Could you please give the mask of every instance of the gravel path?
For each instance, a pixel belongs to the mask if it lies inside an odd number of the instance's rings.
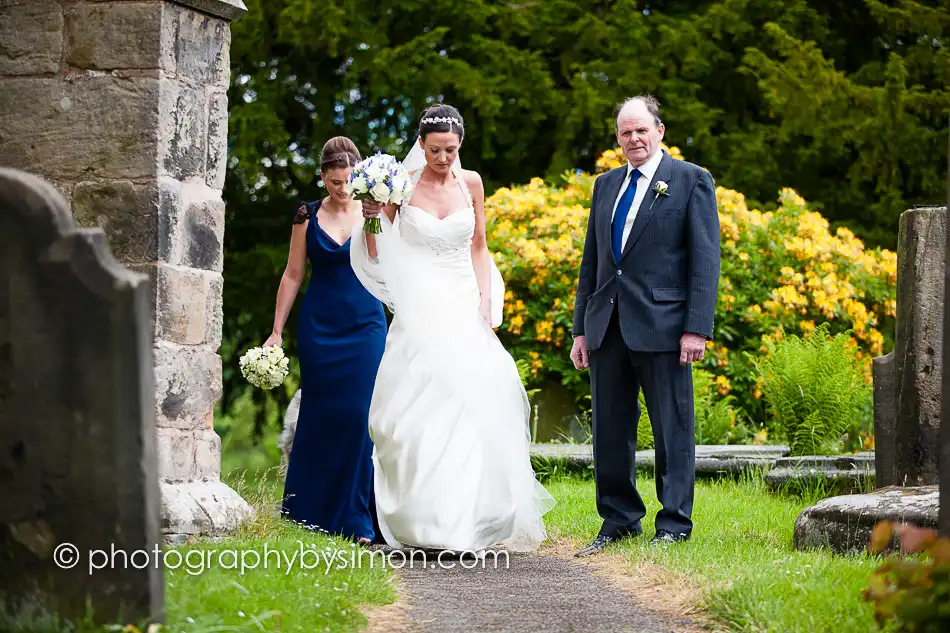
[[[404,621],[388,630],[418,633],[677,633],[692,628],[688,620],[653,613],[587,567],[560,556],[511,554],[507,563],[504,555],[499,556],[497,566],[491,556],[471,569],[462,568],[459,559],[443,558],[444,566],[434,565],[434,557],[429,558],[429,568],[422,569],[418,558],[412,569],[407,565],[398,573],[407,602]],[[474,560],[461,561],[472,567]]]

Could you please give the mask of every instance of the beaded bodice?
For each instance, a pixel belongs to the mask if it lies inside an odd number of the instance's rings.
[[[471,247],[475,224],[474,207],[471,194],[461,175],[456,175],[457,181],[465,196],[467,204],[451,213],[444,218],[440,219],[420,208],[404,203],[400,209],[400,234],[407,244],[444,262],[448,261],[471,264]],[[417,182],[423,170],[420,169],[413,177],[413,187]]]

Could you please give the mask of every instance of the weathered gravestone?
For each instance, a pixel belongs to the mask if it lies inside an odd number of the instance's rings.
[[[848,495],[831,498],[803,511],[796,522],[794,539],[797,547],[826,546],[838,552],[853,551],[856,543],[866,545],[874,524],[882,520],[906,521],[924,527],[936,527],[939,504],[938,494],[943,358],[945,258],[947,234],[946,227],[947,207],[921,207],[906,211],[900,218],[897,260],[897,322],[894,352],[876,359],[873,364],[875,409],[876,483],[879,489],[869,495]]]
[[[113,256],[126,267],[150,276],[151,336],[155,375],[154,396],[164,535],[171,541],[229,532],[252,512],[247,503],[220,479],[221,442],[214,429],[213,410],[222,388],[222,362],[218,354],[222,333],[224,203],[222,197],[227,158],[230,22],[247,11],[242,0],[138,0],[134,2],[106,2],[95,0],[0,0],[0,165],[35,173],[55,185],[70,203],[77,225],[103,227]]]
[[[66,618],[84,617],[88,596],[98,620],[127,622],[162,616],[162,569],[154,563],[139,569],[122,562],[89,574],[91,551],[153,552],[160,538],[151,337],[149,332],[148,277],[123,268],[111,256],[101,229],[75,230],[67,203],[51,185],[22,172],[0,169],[0,553],[0,592],[7,609],[16,611],[24,598]]]

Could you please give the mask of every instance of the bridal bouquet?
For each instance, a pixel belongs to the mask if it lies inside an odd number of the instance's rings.
[[[240,358],[239,363],[242,374],[249,383],[261,389],[270,390],[282,384],[288,373],[288,367],[289,359],[285,356],[281,347],[277,346],[269,347],[256,347],[249,350]]]
[[[371,199],[384,204],[401,204],[411,194],[411,182],[408,174],[401,162],[391,155],[378,154],[364,160],[356,165],[347,184],[347,192],[358,200]],[[367,220],[363,228],[366,233],[377,234],[381,232],[380,219],[376,217]]]

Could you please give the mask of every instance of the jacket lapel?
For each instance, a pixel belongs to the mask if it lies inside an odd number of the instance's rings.
[[[611,218],[614,205],[626,175],[626,164],[621,168],[615,169],[604,177],[610,179],[605,181],[603,193],[599,201],[598,209],[591,211],[598,214],[597,220],[600,227],[597,239],[599,244],[604,245],[609,254],[611,260],[615,260],[611,243]]]
[[[670,182],[672,178],[672,158],[663,151],[663,156],[643,198],[627,240],[621,254],[621,259],[624,258],[641,235],[646,226],[658,211],[662,209],[664,202],[668,196],[657,196],[654,187],[658,181]]]

